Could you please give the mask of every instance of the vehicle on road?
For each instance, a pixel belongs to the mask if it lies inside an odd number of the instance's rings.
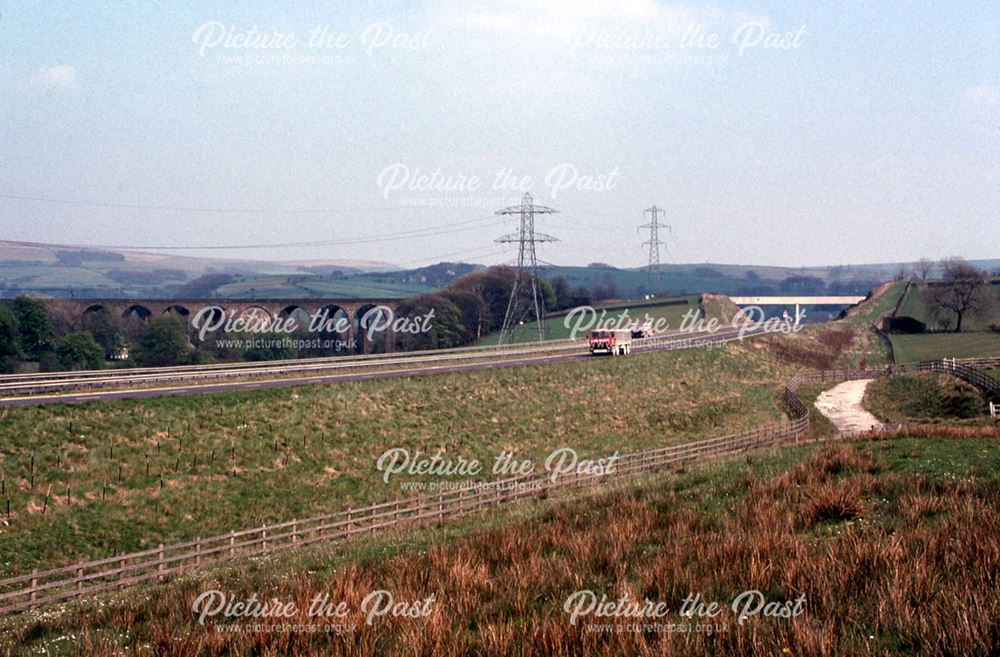
[[[623,355],[627,355],[630,353],[632,344],[632,331],[629,329],[604,329],[591,331],[589,342],[589,347],[592,355],[605,354],[614,356]]]
[[[632,338],[642,338],[651,337],[653,333],[654,327],[653,321],[650,318],[643,321],[635,320],[630,327]]]

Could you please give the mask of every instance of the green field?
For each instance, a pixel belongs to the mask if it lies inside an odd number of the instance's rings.
[[[316,276],[278,276],[272,277],[258,276],[217,288],[213,294],[225,298],[368,298],[401,298],[433,291],[431,287],[425,285],[405,283],[378,282],[352,277],[339,279]]]
[[[953,333],[937,333],[906,335],[892,335],[891,340],[894,352],[895,362],[902,364],[945,358],[971,358],[1000,356],[1000,333],[983,331],[957,334]]]
[[[925,305],[923,292],[924,288],[923,284],[917,283],[911,287],[896,316],[904,316],[913,317],[926,324],[928,329],[943,328],[929,313]],[[996,301],[994,313],[989,317],[982,318],[974,317],[966,317],[963,321],[963,331],[982,331],[987,330],[990,323],[997,321],[1000,316],[1000,283],[995,283],[989,287]]]
[[[678,329],[685,314],[689,311],[694,311],[693,315],[697,320],[701,315],[698,295],[665,298],[652,302],[639,301],[632,303],[598,306],[596,310],[599,317],[602,310],[607,312],[606,319],[616,319],[627,309],[629,319],[645,319],[647,315],[652,319],[669,325],[670,330]],[[565,314],[545,319],[546,335],[547,339],[563,339],[568,338],[575,323],[575,318],[567,320]],[[514,334],[513,342],[529,342],[537,340],[537,322],[526,322]],[[479,341],[479,345],[492,345],[497,344],[499,337],[498,331],[485,336]],[[588,337],[585,331],[576,338],[584,340]]]
[[[0,528],[1,574],[220,533],[231,529],[318,514],[405,495],[402,475],[385,484],[375,466],[378,456],[392,447],[490,463],[505,450],[540,463],[556,447],[573,447],[584,458],[652,448],[754,427],[784,417],[777,400],[779,385],[797,369],[749,343],[712,350],[705,349],[438,376],[226,394],[3,410],[0,415],[0,474],[14,517]]]

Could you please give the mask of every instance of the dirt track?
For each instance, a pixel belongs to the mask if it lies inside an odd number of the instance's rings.
[[[815,403],[816,408],[834,424],[839,432],[851,432],[867,430],[882,424],[877,418],[863,408],[862,403],[865,391],[872,379],[863,379],[844,382],[820,394]]]

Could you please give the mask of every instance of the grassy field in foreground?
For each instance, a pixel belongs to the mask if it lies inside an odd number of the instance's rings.
[[[583,458],[647,449],[746,429],[783,418],[776,392],[797,366],[782,361],[765,346],[748,343],[719,350],[697,350],[435,376],[223,394],[0,410],[0,475],[13,517],[0,523],[0,574],[5,575],[220,533],[236,529],[304,517],[409,495],[400,484],[418,477],[399,475],[384,483],[375,463],[386,449],[396,447],[452,460],[477,458],[486,466],[480,479],[493,478],[488,469],[503,451],[540,464],[553,449],[572,446]]]
[[[966,358],[1000,356],[1000,333],[990,332],[978,332],[966,333],[940,333],[891,336],[895,360],[898,363],[909,363],[946,358]]]
[[[56,655],[113,655],[127,646],[129,654],[438,655],[589,655],[593,654],[788,655],[993,655],[1000,649],[996,623],[1000,608],[994,585],[1000,575],[1000,445],[996,438],[902,438],[890,440],[771,450],[656,477],[643,484],[569,501],[539,502],[534,512],[511,519],[495,514],[454,530],[431,530],[352,548],[317,549],[279,559],[269,558],[102,602],[8,619],[0,626],[11,651]],[[197,594],[216,587],[243,601],[255,593],[262,599],[296,600],[300,611],[289,619],[262,619],[259,627],[237,632],[215,632],[215,618],[199,626],[190,606]],[[565,600],[581,589],[612,600],[663,602],[667,610],[659,620],[582,616],[573,625]],[[306,624],[308,601],[322,592],[347,603],[347,620],[356,627],[345,634],[269,631],[275,622]],[[369,626],[359,612],[362,598],[377,589],[391,590],[397,600],[435,599],[429,618],[378,618]],[[742,624],[729,603],[747,590],[759,590],[769,602],[803,601],[794,618],[751,616]],[[678,613],[682,599],[694,593],[721,604],[721,614],[710,620],[682,618]],[[689,631],[637,631],[626,624],[688,624]],[[712,632],[693,631],[708,622]]]

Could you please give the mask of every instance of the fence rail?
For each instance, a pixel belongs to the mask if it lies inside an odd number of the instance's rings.
[[[1000,381],[984,373],[976,367],[968,363],[973,360],[994,360],[992,359],[945,359],[934,361],[924,361],[915,366],[896,366],[892,369],[898,372],[916,371],[923,372],[938,372],[951,374],[977,388],[988,401],[1000,401]]]
[[[788,411],[790,420],[737,433],[684,444],[621,455],[614,467],[585,473],[577,472],[554,478],[541,469],[523,476],[471,483],[468,488],[393,500],[358,508],[235,531],[220,535],[54,568],[0,580],[0,614],[7,614],[152,582],[239,559],[274,553],[320,543],[329,543],[364,534],[373,534],[410,526],[428,526],[527,498],[544,499],[555,491],[602,483],[689,462],[734,454],[791,441],[797,441],[810,429],[809,410],[795,393],[802,385],[886,376],[898,372],[900,368],[881,370],[830,370],[800,374],[787,383],[780,396]],[[959,373],[971,368],[950,363],[946,372]]]

